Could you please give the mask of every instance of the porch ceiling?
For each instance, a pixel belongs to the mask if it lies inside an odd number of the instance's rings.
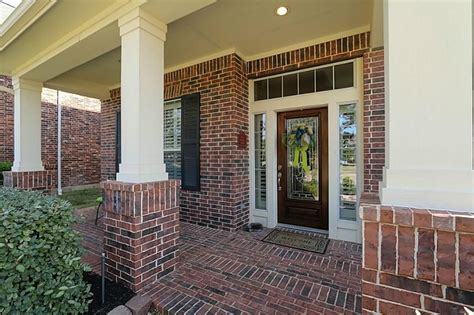
[[[151,1],[143,5],[145,9],[160,19],[169,22],[168,27],[167,40],[165,44],[165,67],[167,71],[197,62],[207,57],[236,51],[244,58],[251,59],[293,46],[356,29],[369,29],[372,20],[373,0],[234,0],[187,0],[178,4],[174,0],[172,6],[166,1]],[[120,85],[120,41],[117,24],[113,23],[103,28],[104,36],[107,29],[107,40],[102,36],[92,39],[90,43],[73,51],[67,59],[77,59],[74,67],[63,67],[63,71],[52,76],[51,70],[61,62],[45,67],[32,70],[28,75],[33,79],[47,77],[46,86],[63,90],[95,97],[107,96],[108,89]],[[282,17],[276,15],[274,10],[281,5],[289,6],[289,13]],[[186,8],[192,13],[178,19]],[[90,58],[91,47],[101,47],[93,50],[97,56]],[[78,54],[88,57],[81,59]],[[191,4],[195,5],[190,9]]]

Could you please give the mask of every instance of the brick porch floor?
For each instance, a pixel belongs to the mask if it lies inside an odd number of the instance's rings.
[[[259,233],[228,232],[182,223],[180,262],[177,270],[144,289],[142,293],[151,296],[156,307],[164,313],[183,314],[222,314],[229,313],[238,314],[245,313],[256,314],[295,313],[318,314],[361,313],[360,279],[361,245],[345,242],[331,240],[325,255],[297,250],[261,242],[261,240],[270,230]],[[86,251],[83,260],[91,265],[97,273],[100,269],[100,254],[102,250],[102,225],[95,226],[92,217],[77,225],[77,230],[84,234],[83,245]]]

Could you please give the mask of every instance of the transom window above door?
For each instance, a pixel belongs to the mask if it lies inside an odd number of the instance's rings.
[[[354,86],[354,61],[329,65],[293,72],[254,81],[254,100],[257,101],[285,97],[309,93],[321,92],[331,90],[346,88]]]

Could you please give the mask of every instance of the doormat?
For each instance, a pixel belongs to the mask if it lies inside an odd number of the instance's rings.
[[[320,254],[324,254],[327,248],[329,241],[329,239],[323,236],[303,234],[301,233],[293,232],[282,230],[275,229],[267,235],[263,240],[265,242],[297,249],[314,252]]]

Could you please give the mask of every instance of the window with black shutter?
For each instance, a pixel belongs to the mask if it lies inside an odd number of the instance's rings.
[[[164,104],[164,160],[166,167],[166,171],[170,179],[181,179],[181,99],[176,99],[174,100],[166,101]]]
[[[200,97],[199,93],[188,95],[186,95],[181,98],[181,165],[182,189],[198,191],[200,188]]]
[[[166,170],[170,179],[182,179],[184,189],[193,190],[199,190],[199,121],[200,117],[199,108],[200,99],[198,94],[183,96],[183,99],[176,99],[164,102],[164,119],[163,123],[164,133],[164,161],[166,166]],[[116,112],[116,127],[115,138],[116,152],[115,159],[116,163],[115,167],[118,174],[121,161],[121,112]],[[186,129],[182,125],[182,100],[184,100],[188,106],[186,111],[188,116],[186,122]],[[187,163],[187,175],[183,175],[182,170],[184,167],[181,161],[186,155]],[[182,142],[182,136],[183,131],[187,136],[186,144]]]
[[[119,171],[119,165],[121,162],[121,113],[120,111],[116,113],[116,140],[115,138],[116,146],[116,154],[115,159],[116,163],[115,167],[116,169],[116,173],[120,172]]]

